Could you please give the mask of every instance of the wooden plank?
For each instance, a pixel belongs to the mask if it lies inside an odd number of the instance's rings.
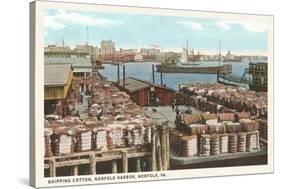
[[[257,132],[256,144],[257,142],[257,148],[259,151],[260,147],[260,138],[259,131],[255,131]]]
[[[78,165],[74,165],[76,166],[73,166],[72,173],[73,176],[78,176]]]
[[[169,133],[170,131],[168,125],[167,126],[166,139],[167,145],[166,143],[167,147],[167,152],[166,150],[167,156],[167,169],[170,169],[170,146]]]
[[[88,159],[78,159],[80,160],[76,159],[78,160],[71,160],[59,162],[56,163],[56,167],[61,167],[72,166],[85,164],[89,164],[90,162],[90,160]]]
[[[141,159],[140,158],[136,158],[136,172],[141,172]]]
[[[150,150],[146,147],[142,147],[134,148],[136,147],[132,147],[128,148],[119,148],[113,149],[109,151],[95,151],[82,152],[70,154],[62,156],[59,156],[45,157],[44,160],[59,159],[71,158],[84,156],[88,156],[92,153],[95,152],[96,156],[96,157],[101,156],[105,156],[110,154],[111,156],[111,153],[116,154],[122,154],[120,153],[124,150],[126,150],[131,153],[136,152],[143,152],[148,151]]]
[[[90,164],[90,159],[86,158],[81,159],[67,160],[59,162],[56,163],[56,167],[73,166],[75,165]],[[110,161],[115,160],[122,159],[122,155],[114,155],[116,156],[100,157],[95,157],[95,161],[96,163],[99,162]],[[128,159],[129,158],[133,158],[140,157],[149,156],[152,154],[149,152],[139,152],[141,153],[127,154]],[[49,168],[47,165],[46,168]]]
[[[128,158],[132,158],[141,157],[148,156],[152,153],[148,152],[140,152],[138,153],[128,154]]]
[[[128,171],[128,155],[126,150],[122,151],[122,171],[123,173],[127,173]]]
[[[113,160],[112,163],[112,174],[118,173],[117,172],[117,160]]]
[[[152,160],[151,156],[152,155],[148,156],[143,160],[146,161],[146,165],[147,167],[145,171],[152,171]]]
[[[99,157],[96,157],[96,162],[113,161],[112,160],[122,159],[122,155],[115,155],[111,156]]]
[[[91,175],[95,175],[96,173],[96,162],[95,153],[93,152],[90,156],[90,169]]]
[[[50,173],[50,177],[56,177],[56,163],[54,159],[53,159],[49,161],[49,167],[50,169],[49,168]]]
[[[160,136],[158,135],[160,134],[159,131],[158,131],[156,135],[156,149],[157,163],[157,167],[158,169],[156,170],[160,171],[163,171],[161,152]]]
[[[152,129],[152,135],[151,146],[152,150],[151,155],[151,169],[152,171],[156,171],[156,164],[157,166],[156,161],[156,142],[155,133],[156,131],[154,126]]]
[[[160,129],[161,133],[160,132],[161,136],[160,134],[161,146],[161,150],[162,164],[163,170],[167,170],[167,147],[166,142],[167,144],[166,137],[166,132],[167,132],[166,128],[166,124],[164,123],[165,124],[161,125],[161,131]]]

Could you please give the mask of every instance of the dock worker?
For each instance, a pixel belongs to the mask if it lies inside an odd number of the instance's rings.
[[[192,113],[192,110],[190,106],[188,106],[186,111],[185,112],[185,113],[190,114]]]
[[[223,106],[219,104],[217,106],[217,113],[223,113]]]
[[[83,91],[80,95],[80,103],[83,104],[83,99],[84,95]]]
[[[80,118],[80,114],[79,110],[77,110],[76,115],[76,117]]]
[[[177,115],[180,113],[180,110],[178,105],[177,104],[175,111]]]
[[[172,110],[174,113],[175,104],[173,101],[171,105],[172,106]]]
[[[92,99],[88,98],[88,109],[90,109],[91,105],[91,100]]]
[[[103,114],[103,112],[102,108],[99,108],[97,118],[100,122],[101,119]]]
[[[171,106],[172,106],[172,111],[174,112],[176,104],[176,99],[173,99]]]
[[[159,105],[160,101],[158,97],[156,97],[155,100],[155,106],[157,107]]]
[[[69,115],[70,113],[70,109],[69,105],[66,105],[65,108],[65,113],[66,111],[65,115]]]

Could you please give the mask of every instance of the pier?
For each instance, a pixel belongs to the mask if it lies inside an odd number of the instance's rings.
[[[129,159],[134,159],[136,162],[136,168],[137,172],[141,172],[141,163],[140,158],[148,157],[149,158],[151,157],[151,153],[149,149],[143,148],[124,148],[122,149],[116,149],[109,151],[93,151],[77,153],[65,156],[59,156],[49,157],[45,158],[45,167],[43,167],[49,171],[49,177],[53,177],[57,176],[57,168],[66,167],[72,167],[72,176],[76,176],[79,175],[79,168],[83,165],[88,165],[88,171],[92,175],[97,174],[97,163],[101,163],[111,161],[112,169],[111,173],[117,173],[117,170],[121,169],[123,173],[128,173],[128,163]],[[122,161],[122,166],[118,169],[117,165],[117,161]]]
[[[235,83],[244,84],[251,84],[251,80],[250,79],[239,76],[234,75],[230,74],[220,74],[219,79],[220,79]],[[220,81],[222,80],[218,80]]]
[[[116,148],[109,150],[102,151],[98,150],[94,150],[83,152],[77,152],[70,154],[47,157],[44,158],[44,162],[45,176],[50,177],[54,177],[59,176],[57,173],[58,168],[67,168],[71,170],[68,173],[64,171],[62,175],[75,176],[80,175],[79,171],[82,166],[86,165],[86,169],[84,166],[84,172],[88,173],[92,175],[98,174],[97,164],[106,163],[111,162],[111,171],[107,173],[126,173],[133,169],[134,172],[149,171],[160,171],[167,170],[170,166],[169,161],[170,157],[169,150],[169,129],[167,124],[152,127],[151,138],[151,143],[146,145],[129,147],[120,148]],[[134,163],[133,167],[129,167],[133,164],[128,164],[131,159]],[[103,166],[104,171],[108,169]],[[143,166],[144,163],[147,166]]]

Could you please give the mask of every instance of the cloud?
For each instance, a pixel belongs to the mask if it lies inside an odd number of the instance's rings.
[[[47,29],[48,28],[55,30],[59,30],[64,28],[65,26],[65,25],[57,21],[56,20],[54,16],[45,16],[44,19],[44,25]]]
[[[182,21],[178,22],[178,23],[190,28],[196,30],[202,30],[203,29],[203,25],[199,23],[195,22],[185,21]]]
[[[216,23],[217,26],[222,29],[227,30],[231,30],[232,29],[229,22],[224,21],[220,21]]]
[[[222,29],[227,30],[232,30],[233,25],[241,25],[245,30],[253,32],[266,32],[268,28],[268,26],[267,24],[263,22],[251,21],[219,21],[215,24]]]
[[[266,32],[268,29],[268,25],[267,23],[259,22],[245,22],[242,24],[245,29],[249,31],[258,32]]]
[[[76,12],[68,12],[64,10],[58,10],[56,14],[54,15],[45,15],[45,27],[48,28],[56,30],[64,29],[62,28],[66,27],[66,23],[75,24],[79,24],[92,26],[105,25],[112,24],[120,22],[120,21],[108,19],[106,18],[94,18],[90,16]]]

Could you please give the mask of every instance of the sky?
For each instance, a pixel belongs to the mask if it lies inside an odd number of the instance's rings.
[[[45,45],[59,43],[61,44],[63,37],[65,44],[73,47],[77,44],[85,44],[87,37],[87,26],[89,35],[89,44],[100,47],[100,40],[113,40],[116,44],[116,48],[149,48],[152,44],[160,46],[165,51],[180,51],[185,46],[188,40],[189,47],[195,49],[195,52],[199,51],[207,54],[217,53],[219,46],[219,41],[221,41],[221,46],[222,52],[231,51],[232,53],[247,54],[266,55],[267,49],[267,23],[256,21],[236,21],[220,19],[214,19],[190,17],[148,15],[140,14],[112,13],[81,11],[76,11],[60,9],[46,9],[44,17],[44,33]]]

